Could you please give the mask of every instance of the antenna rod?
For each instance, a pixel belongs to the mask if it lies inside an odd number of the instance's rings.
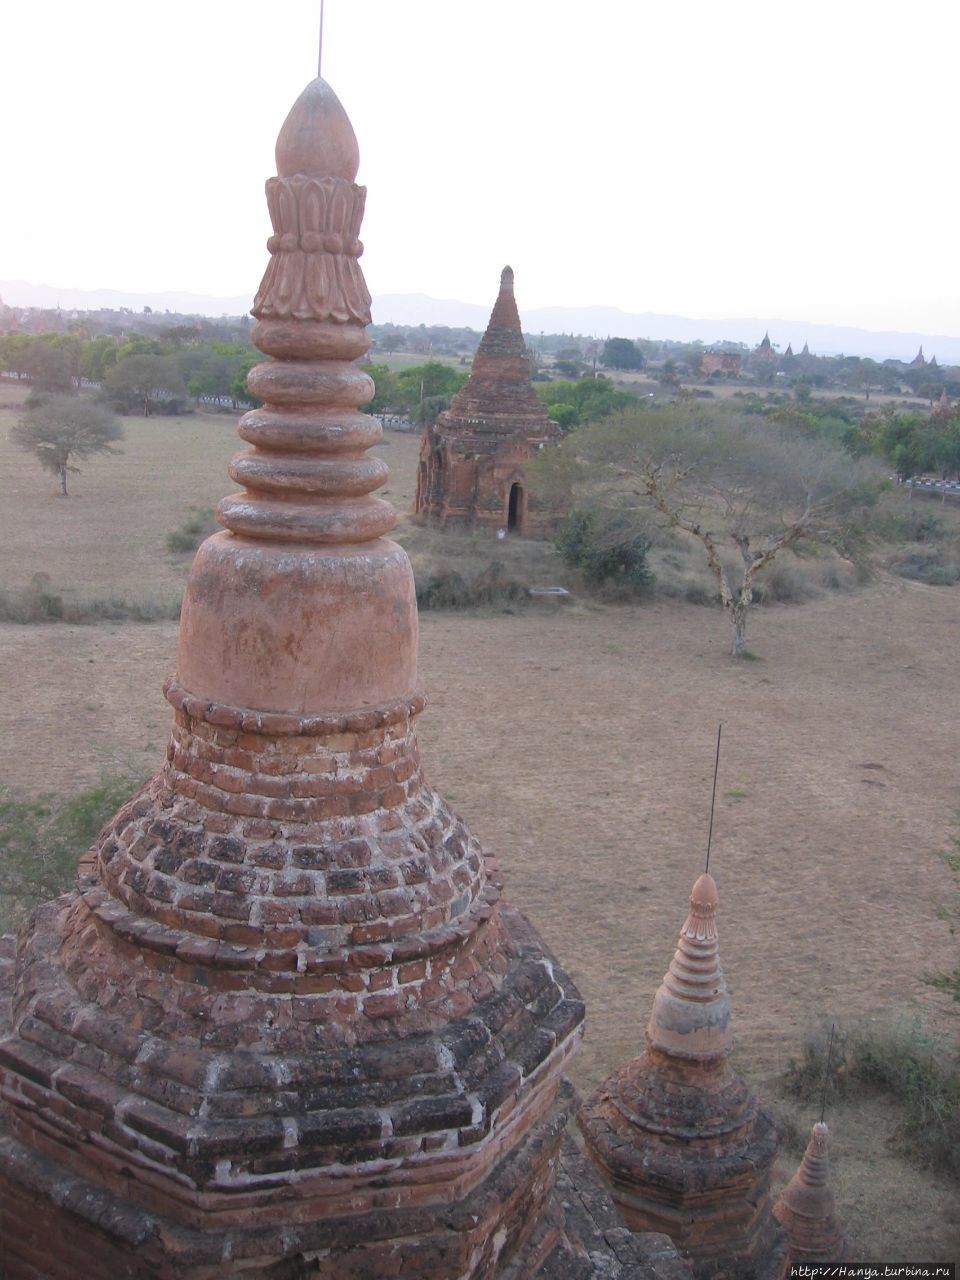
[[[322,60],[323,33],[324,13],[324,0],[320,0],[320,13],[319,36],[318,63],[317,75],[319,79],[321,74]]]
[[[707,849],[706,853],[705,874],[708,872],[712,840],[712,836],[719,761],[722,724],[718,724],[715,764],[713,779]]]
[[[820,1122],[823,1123],[824,1119],[827,1088],[828,1084],[835,1028],[836,1023],[832,1023],[831,1027],[822,1085],[821,1103]]]

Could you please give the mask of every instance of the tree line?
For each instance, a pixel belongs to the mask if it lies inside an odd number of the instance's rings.
[[[247,376],[251,368],[265,357],[244,342],[198,342],[190,326],[173,327],[155,337],[136,335],[121,341],[106,334],[90,339],[74,334],[0,334],[0,367],[39,391],[61,394],[77,391],[86,384],[99,387],[116,412],[148,415],[189,412],[192,402],[211,401],[237,408],[256,404],[247,387]]]

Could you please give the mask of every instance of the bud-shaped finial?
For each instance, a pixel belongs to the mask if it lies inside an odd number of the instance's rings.
[[[277,174],[282,178],[291,178],[297,175],[316,178],[339,178],[349,182],[354,182],[359,166],[359,148],[352,125],[336,94],[324,80],[318,77],[307,85],[291,109],[279,133],[276,145]]]

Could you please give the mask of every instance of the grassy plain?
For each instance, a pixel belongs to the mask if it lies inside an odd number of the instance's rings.
[[[960,799],[960,665],[956,662],[960,591],[881,577],[873,586],[792,606],[763,607],[751,625],[756,662],[736,665],[727,657],[727,623],[715,610],[667,600],[640,607],[600,607],[586,602],[507,614],[424,614],[421,619],[421,674],[431,699],[420,728],[427,773],[504,864],[511,898],[529,912],[588,1000],[589,1034],[574,1074],[586,1089],[639,1047],[652,997],[674,949],[690,886],[702,867],[717,722],[725,726],[712,859],[721,894],[721,948],[735,1010],[738,1064],[804,1138],[817,1113],[780,1097],[778,1081],[808,1028],[821,1019],[859,1020],[874,1027],[922,1017],[930,1030],[955,1042],[958,1015],[947,994],[922,984],[925,972],[953,967],[957,943],[936,910],[957,888],[935,851],[946,846]],[[90,460],[68,500],[56,499],[53,480],[5,441],[19,393],[6,386],[0,418],[0,588],[24,584],[41,571],[61,590],[142,594],[179,590],[189,559],[165,551],[165,536],[194,507],[210,507],[230,486],[224,466],[237,444],[229,417],[128,420],[124,457]],[[119,760],[153,771],[161,762],[171,715],[158,690],[175,663],[176,624],[0,625],[0,780],[27,791],[79,789]],[[891,1138],[901,1117],[885,1100],[865,1092],[831,1111],[838,1200],[860,1258],[907,1262],[954,1260],[960,1240],[956,1187],[905,1160]],[[381,452],[393,470],[387,494],[403,510],[412,496],[418,439],[389,432]],[[487,556],[518,551],[468,541],[466,553]],[[799,1154],[794,1144],[780,1165],[788,1177]],[[443,555],[434,541],[418,543],[418,554]],[[540,573],[553,572],[550,553],[541,547]]]

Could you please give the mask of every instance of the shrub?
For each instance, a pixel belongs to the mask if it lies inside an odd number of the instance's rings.
[[[557,550],[567,565],[580,571],[587,586],[593,588],[614,587],[621,598],[637,597],[646,593],[653,587],[654,577],[646,562],[651,543],[649,538],[632,513],[623,511],[599,512],[576,509],[562,521],[555,539]]]
[[[815,598],[820,594],[815,584],[789,564],[774,562],[763,573],[758,583],[759,591],[762,603],[786,603],[801,604]]]
[[[960,1003],[960,962],[952,970],[926,975],[924,980],[928,985],[948,992],[955,1002]],[[954,875],[960,889],[960,835],[954,833],[950,835],[950,843],[947,849],[938,851],[937,855]],[[937,913],[940,918],[949,922],[951,936],[955,936],[960,925],[960,904],[956,895],[946,904],[938,904]],[[955,820],[960,823],[960,813]]]
[[[166,543],[168,551],[177,554],[188,553],[196,550],[205,538],[218,531],[220,526],[212,509],[192,508],[190,513],[180,526],[167,534]]]
[[[529,600],[529,587],[515,579],[507,576],[503,564],[498,561],[493,561],[477,574],[465,575],[448,568],[417,581],[416,588],[418,606],[421,610],[490,607],[509,608]]]
[[[131,600],[118,596],[66,599],[51,588],[49,575],[38,573],[33,576],[30,586],[20,591],[0,590],[0,622],[26,625],[46,622],[57,623],[85,624],[106,621],[120,622],[124,621],[147,622],[178,620],[180,613],[180,599],[162,597]]]
[[[960,567],[956,562],[944,559],[943,552],[936,548],[924,548],[913,551],[902,551],[891,556],[888,562],[892,571],[900,576],[929,585],[953,586],[960,578]]]
[[[67,797],[47,794],[28,799],[0,789],[0,934],[16,925],[32,907],[69,889],[74,882],[78,860],[91,846],[101,828],[141,784],[142,779],[130,771],[104,777],[98,786]]]
[[[806,1038],[800,1058],[789,1062],[785,1083],[788,1094],[807,1102],[819,1102],[822,1092],[829,1104],[865,1086],[891,1098],[904,1108],[904,1121],[896,1135],[916,1158],[960,1180],[960,1066],[948,1045],[925,1032],[919,1020],[883,1028],[867,1027],[836,1028],[828,1068],[826,1059],[829,1034],[823,1026]]]

